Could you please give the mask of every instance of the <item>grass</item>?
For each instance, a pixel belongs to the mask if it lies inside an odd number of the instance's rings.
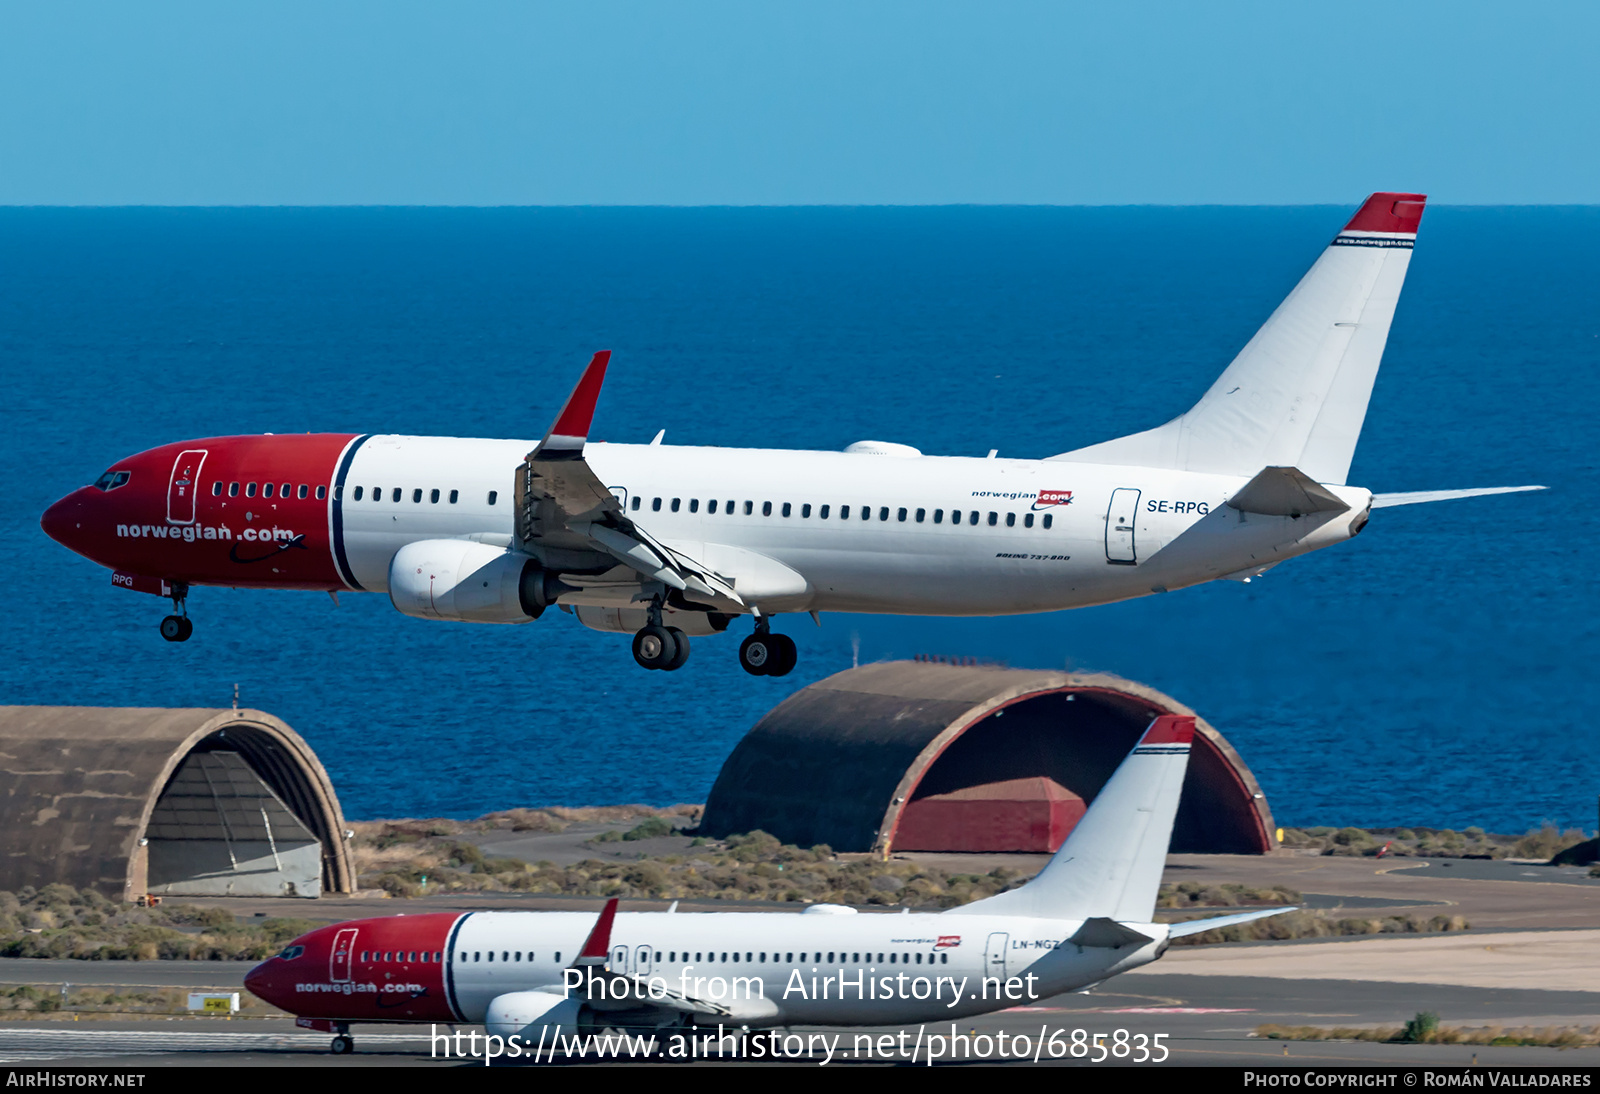
[[[1279,1040],[1316,1041],[1358,1041],[1394,1043],[1537,1046],[1563,1048],[1594,1047],[1600,1044],[1600,1026],[1580,1027],[1447,1027],[1439,1025],[1437,1014],[1422,1012],[1400,1027],[1323,1027],[1268,1024],[1256,1027],[1255,1036]]]

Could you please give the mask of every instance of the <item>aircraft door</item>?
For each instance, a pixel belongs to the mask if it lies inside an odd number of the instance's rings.
[[[1007,977],[1007,958],[1009,946],[1009,937],[1007,933],[996,932],[989,935],[987,945],[983,976],[997,978],[1003,983]]]
[[[652,968],[652,962],[653,948],[648,946],[641,946],[636,949],[634,959],[635,963],[633,972],[637,976],[648,976]]]
[[[1140,489],[1120,488],[1113,491],[1106,518],[1105,546],[1108,564],[1136,565],[1135,525],[1140,495]]]
[[[334,983],[349,983],[352,978],[352,961],[355,942],[359,929],[349,928],[340,930],[336,936],[330,956],[330,981]]]
[[[628,970],[628,948],[624,946],[614,946],[609,966],[612,972],[625,975]]]
[[[610,493],[618,500],[619,504],[624,512],[626,511],[628,502],[628,492],[626,488],[613,486],[608,488]]]
[[[199,488],[200,469],[207,455],[207,450],[184,450],[176,458],[169,481],[168,507],[167,518],[169,523],[182,525],[193,524],[196,517],[196,495]]]

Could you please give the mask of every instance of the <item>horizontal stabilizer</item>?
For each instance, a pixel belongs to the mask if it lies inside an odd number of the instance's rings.
[[[1372,500],[1373,509],[1490,495],[1543,490],[1548,488],[1541,485],[1526,485],[1522,486],[1461,489],[1375,494]]]
[[[1296,517],[1319,512],[1343,512],[1351,508],[1347,503],[1294,467],[1268,467],[1259,472],[1226,503],[1236,510],[1263,515]]]
[[[1141,946],[1152,941],[1151,937],[1106,917],[1096,917],[1085,920],[1068,941],[1079,946],[1112,949],[1119,949],[1127,945]]]
[[[1182,937],[1278,915],[1298,910],[1297,906],[1258,909],[1247,912],[1185,921],[1172,924],[1169,931],[1169,938]]]

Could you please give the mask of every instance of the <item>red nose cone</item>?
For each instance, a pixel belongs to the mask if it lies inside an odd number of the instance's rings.
[[[272,978],[268,971],[270,960],[257,965],[244,977],[244,986],[249,992],[267,1002],[277,1005],[272,992]]]
[[[80,553],[85,538],[86,506],[81,491],[77,491],[48,507],[41,519],[41,527],[50,538],[63,545]]]

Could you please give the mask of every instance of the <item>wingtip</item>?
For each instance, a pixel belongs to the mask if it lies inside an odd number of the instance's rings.
[[[1150,725],[1140,741],[1140,745],[1179,744],[1190,744],[1196,732],[1196,716],[1166,714],[1158,716]]]
[[[1371,195],[1346,225],[1344,231],[1393,233],[1416,235],[1427,199],[1426,194],[1379,192]]]
[[[550,430],[549,437],[562,439],[553,447],[581,447],[588,435],[611,354],[610,350],[602,350],[595,353]]]
[[[590,963],[603,962],[608,955],[611,931],[618,905],[618,897],[608,899],[577,958],[577,963]]]

